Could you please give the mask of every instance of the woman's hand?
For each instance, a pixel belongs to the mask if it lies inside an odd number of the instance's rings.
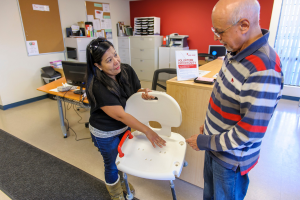
[[[145,133],[145,134],[148,139],[152,144],[155,149],[156,146],[155,145],[159,146],[161,148],[164,146],[166,146],[166,141],[164,140],[156,133],[151,129],[150,129],[146,132]]]
[[[150,95],[147,93],[152,91],[151,90],[147,88],[143,89],[140,89],[139,92],[145,92],[143,93],[142,94],[142,98],[146,100],[150,99],[154,99],[155,97],[151,95]]]

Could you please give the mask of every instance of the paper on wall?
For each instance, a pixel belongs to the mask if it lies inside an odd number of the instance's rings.
[[[112,32],[106,32],[106,39],[112,39]]]
[[[38,45],[36,40],[34,41],[26,41],[26,45],[28,54],[30,56],[34,55],[38,55],[39,53]]]
[[[49,6],[48,5],[44,5],[32,4],[33,8],[33,10],[46,11],[50,11]]]
[[[87,21],[89,22],[93,22],[94,18],[93,15],[87,15]]]
[[[103,11],[106,12],[110,12],[109,4],[103,4]]]
[[[94,19],[93,22],[93,28],[96,30],[101,30],[100,19]]]
[[[111,23],[111,19],[101,19],[101,29],[112,29]]]
[[[49,6],[44,6],[44,11],[50,11]]]
[[[103,11],[99,10],[95,10],[95,18],[102,19],[103,19]]]
[[[177,51],[175,52],[176,58],[177,78],[178,81],[187,80],[193,79],[199,76],[198,67],[198,55],[197,50],[186,50],[182,51]]]

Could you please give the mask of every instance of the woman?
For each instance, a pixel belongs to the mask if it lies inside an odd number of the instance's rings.
[[[113,47],[112,43],[103,38],[97,38],[90,42],[87,48],[87,72],[86,89],[87,97],[91,106],[90,127],[90,131],[95,145],[99,150],[103,156],[105,167],[105,178],[106,186],[112,199],[124,199],[123,194],[123,188],[126,192],[124,181],[122,184],[122,173],[118,171],[115,162],[118,153],[117,148],[120,141],[126,130],[133,128],[144,133],[155,148],[155,144],[160,147],[165,146],[165,141],[156,134],[156,133],[129,114],[125,113],[124,109],[128,98],[133,94],[137,92],[144,92],[141,97],[146,100],[154,97],[148,94],[149,89],[141,89],[140,81],[131,66],[121,63],[120,58]],[[134,192],[133,188],[130,183],[132,192]]]

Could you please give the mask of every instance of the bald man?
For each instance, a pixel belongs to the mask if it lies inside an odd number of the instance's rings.
[[[239,200],[244,198],[247,192],[249,183],[248,172],[257,164],[262,141],[273,113],[282,94],[283,82],[283,75],[281,71],[281,65],[279,57],[273,49],[268,43],[269,31],[260,28],[259,22],[260,6],[256,0],[220,0],[213,9],[212,14],[212,30],[214,34],[214,38],[224,45],[228,51],[218,76],[211,95],[204,125],[200,126],[200,135],[194,135],[185,141],[195,150],[205,150],[204,177],[204,186],[203,199],[227,200],[234,199]]]

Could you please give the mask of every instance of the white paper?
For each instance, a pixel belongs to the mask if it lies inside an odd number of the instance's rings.
[[[109,4],[102,4],[103,6],[103,12],[110,12]]]
[[[112,29],[111,23],[111,19],[101,19],[101,29]]]
[[[193,79],[199,76],[198,67],[198,55],[197,50],[186,50],[182,51],[177,51],[175,52],[176,58],[177,78],[178,81],[189,80]]]
[[[87,21],[89,22],[93,22],[94,18],[93,15],[87,15]]]
[[[38,45],[36,40],[34,41],[26,41],[27,51],[29,56],[34,55],[38,55],[39,53]]]
[[[50,11],[49,6],[44,6],[44,11]]]
[[[217,73],[212,77],[216,79],[219,73],[220,72]]]
[[[44,5],[32,4],[33,8],[33,10],[45,11],[45,6]]]
[[[99,10],[95,10],[95,18],[102,19],[103,19],[103,11]]]
[[[103,32],[97,32],[96,35],[96,37],[104,37],[102,33]]]
[[[93,28],[96,30],[101,30],[100,21],[100,19],[94,19],[93,22]]]
[[[106,32],[106,39],[112,39],[112,32]]]
[[[197,77],[202,77],[209,73],[210,73],[210,71],[200,70],[199,71],[199,76]]]

